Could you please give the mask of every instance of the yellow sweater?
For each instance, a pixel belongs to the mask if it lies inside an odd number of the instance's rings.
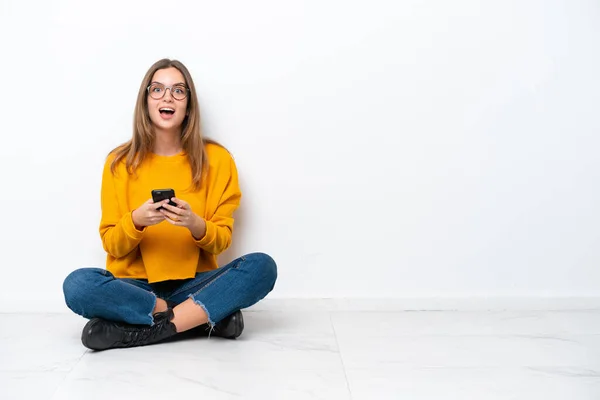
[[[133,176],[127,173],[124,161],[120,162],[113,176],[110,166],[114,156],[109,156],[104,167],[101,196],[102,216],[99,230],[107,256],[106,268],[117,277],[147,279],[150,283],[173,279],[183,279],[195,277],[195,273],[218,268],[216,256],[229,247],[234,223],[233,212],[238,208],[241,197],[236,166],[228,151],[216,144],[205,144],[210,168],[198,192],[190,188],[192,173],[185,153],[167,157],[151,154],[140,166]],[[151,189],[174,188],[176,197],[189,203],[193,211],[206,220],[206,235],[199,240],[195,240],[187,228],[172,225],[166,221],[137,231],[132,220],[132,211],[151,198]]]

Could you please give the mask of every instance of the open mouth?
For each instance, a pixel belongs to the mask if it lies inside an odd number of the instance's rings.
[[[174,115],[175,111],[173,108],[163,107],[164,108],[160,108],[159,111],[160,114],[163,119],[170,119]]]

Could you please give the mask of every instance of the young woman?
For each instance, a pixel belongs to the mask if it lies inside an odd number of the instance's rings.
[[[238,338],[244,326],[240,309],[248,307],[262,299],[273,289],[277,276],[276,264],[268,255],[260,253],[246,255],[218,268],[216,256],[230,246],[234,220],[232,216],[239,205],[241,197],[235,163],[226,149],[201,136],[199,107],[194,84],[187,68],[180,61],[164,59],[155,63],[146,73],[140,88],[135,109],[133,138],[110,153],[104,167],[101,195],[102,215],[99,232],[107,255],[106,269],[84,268],[76,270],[67,276],[63,285],[66,304],[73,312],[90,319],[82,331],[82,342],[88,348],[98,350],[146,345],[165,340],[185,331],[205,333],[228,338]],[[154,202],[150,193],[158,189],[174,189],[174,198]]]

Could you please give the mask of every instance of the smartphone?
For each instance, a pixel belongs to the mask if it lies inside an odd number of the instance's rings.
[[[156,203],[175,197],[175,193],[173,189],[156,189],[151,191],[153,202]],[[171,200],[170,199],[169,204],[169,205],[173,206],[177,206],[178,205]],[[163,207],[162,206],[157,209],[159,210],[163,209]]]

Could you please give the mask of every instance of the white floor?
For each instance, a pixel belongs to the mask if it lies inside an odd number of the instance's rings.
[[[294,308],[286,311],[269,310],[245,312],[246,330],[236,342],[219,338],[202,338],[130,349],[90,352],[81,345],[80,335],[85,319],[69,314],[0,314],[0,399],[103,399],[344,399],[367,400],[390,399],[478,399],[577,400],[600,399],[600,310],[584,311],[506,311],[502,312],[464,311],[397,312],[391,311],[345,311]]]

